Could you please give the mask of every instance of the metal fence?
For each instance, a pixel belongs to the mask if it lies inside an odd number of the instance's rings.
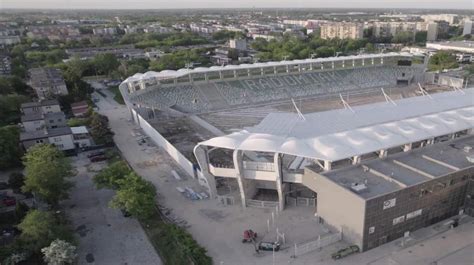
[[[248,199],[246,200],[246,204],[248,207],[263,208],[274,208],[278,206],[280,202],[276,201],[265,201]]]
[[[339,241],[342,239],[342,232],[338,232],[340,233],[333,233],[320,236],[315,240],[300,244],[295,244],[294,247],[294,257],[297,257],[313,251],[319,250],[324,247],[330,245]]]

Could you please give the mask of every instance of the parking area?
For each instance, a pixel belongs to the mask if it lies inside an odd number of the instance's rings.
[[[123,217],[119,210],[112,209],[107,206],[114,193],[113,191],[104,189],[100,190],[96,189],[92,181],[92,176],[105,165],[106,162],[91,163],[87,157],[87,153],[82,153],[75,157],[71,158],[77,171],[77,175],[73,177],[75,185],[70,194],[70,198],[63,202],[63,206],[75,229],[79,243],[78,250],[78,264],[105,264],[109,265],[124,264],[161,264],[161,261],[140,225],[135,219]]]

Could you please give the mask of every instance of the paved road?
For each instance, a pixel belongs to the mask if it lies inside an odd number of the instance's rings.
[[[72,190],[70,195],[70,199],[64,202],[64,206],[68,215],[71,219],[76,230],[79,241],[78,253],[79,257],[79,264],[115,265],[124,264],[130,265],[149,264],[162,265],[161,261],[140,225],[135,219],[123,217],[120,211],[108,207],[108,203],[113,196],[114,192],[110,190],[97,190],[92,181],[92,176],[96,173],[91,172],[87,169],[89,162],[84,153],[73,159],[78,173],[73,179],[75,186]]]

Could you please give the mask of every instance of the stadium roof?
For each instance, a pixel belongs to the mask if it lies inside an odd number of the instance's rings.
[[[304,115],[304,120],[295,113],[271,113],[257,125],[225,136],[218,137],[199,143],[201,145],[240,150],[268,152],[275,152],[328,161],[335,161],[395,147],[414,142],[469,129],[474,127],[474,87],[463,91],[454,91],[434,94],[430,97],[426,96],[413,97],[394,101],[396,105],[388,102],[383,102],[353,107],[353,112],[349,109],[340,109],[314,113]]]
[[[233,70],[257,68],[278,66],[295,65],[306,63],[316,63],[338,61],[358,59],[384,58],[398,56],[406,56],[411,57],[411,53],[399,53],[391,52],[393,53],[372,54],[368,54],[348,56],[333,57],[323,58],[309,59],[285,61],[279,61],[259,63],[234,65],[218,66],[204,67],[200,67],[193,69],[185,69],[187,68],[176,70],[166,70],[159,72],[150,71],[143,74],[139,73],[127,78],[124,82],[131,82],[145,80],[152,78],[164,79],[169,78],[175,78],[187,75],[188,74],[211,72],[217,72],[225,70]]]

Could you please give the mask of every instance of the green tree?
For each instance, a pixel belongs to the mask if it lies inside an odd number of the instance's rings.
[[[21,188],[25,192],[32,192],[38,195],[48,203],[56,206],[59,201],[68,197],[68,193],[73,184],[66,179],[72,176],[72,168],[69,160],[64,155],[62,152],[52,145],[46,144],[38,144],[31,147],[27,152],[24,158],[25,171],[26,175],[25,180],[25,185]]]
[[[415,38],[415,42],[418,43],[426,43],[427,39],[427,31],[418,31],[417,33],[416,31]]]
[[[110,129],[108,125],[108,119],[107,117],[94,112],[91,116],[89,124],[90,124],[91,134],[96,144],[103,144],[108,145],[113,143],[113,133]]]
[[[396,43],[409,43],[413,42],[413,37],[414,39],[413,33],[405,31],[401,31],[397,33],[393,36],[392,41]]]
[[[430,58],[429,62],[428,67],[430,71],[441,71],[445,69],[449,69],[458,67],[455,56],[445,51],[439,51],[434,55]]]
[[[152,216],[156,210],[155,209],[155,198],[156,194],[155,187],[150,182],[143,180],[140,176],[133,172],[124,178],[118,181],[119,188],[110,203],[111,207],[125,210],[135,217],[141,219],[146,219]]]
[[[22,173],[18,172],[14,172],[9,175],[8,183],[11,188],[16,191],[19,191],[24,184],[24,176]]]
[[[21,165],[21,159],[22,151],[19,144],[19,130],[17,126],[8,126],[0,127],[0,170],[3,170],[9,168],[15,167]]]
[[[93,64],[95,68],[98,73],[108,75],[119,67],[120,63],[114,54],[106,53],[104,54],[98,54],[92,61]]]
[[[73,264],[75,259],[77,256],[76,251],[76,247],[70,243],[63,240],[57,239],[52,242],[49,246],[42,249],[41,250],[44,256],[44,261],[49,265],[60,265]]]
[[[117,161],[102,170],[97,174],[93,177],[93,181],[98,189],[104,188],[115,189],[119,188],[119,184],[121,180],[131,173],[131,171],[128,166],[124,161]]]
[[[12,94],[5,95],[0,95],[0,125],[4,125],[13,124],[20,122],[20,107],[22,103],[29,102],[30,98],[24,95]]]
[[[20,239],[25,245],[28,250],[37,253],[43,248],[49,245],[54,240],[59,238],[60,239],[71,241],[73,240],[72,234],[67,230],[65,226],[59,223],[53,213],[48,211],[30,210],[18,226],[21,231]]]

